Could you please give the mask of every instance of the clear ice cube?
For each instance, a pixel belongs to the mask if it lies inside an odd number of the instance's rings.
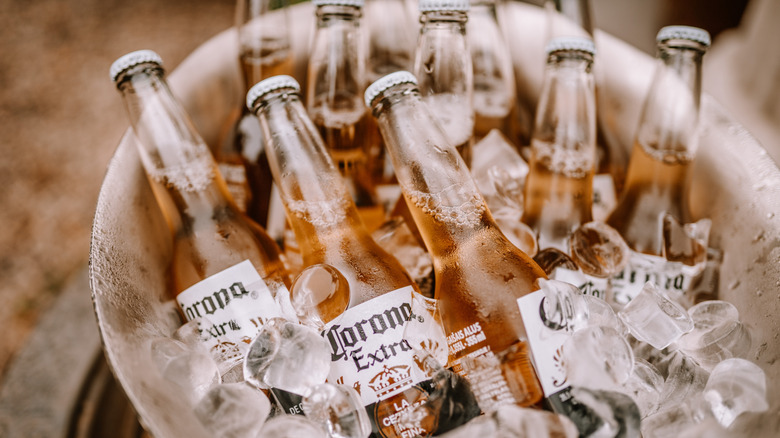
[[[705,386],[709,377],[709,373],[703,368],[697,364],[694,360],[678,350],[672,353],[666,357],[661,365],[666,367],[666,375],[663,392],[661,396],[662,409],[669,409],[681,404],[687,403],[691,400],[699,397]]]
[[[612,277],[625,268],[630,256],[630,249],[618,231],[603,222],[592,221],[581,225],[572,234],[569,239],[569,249],[572,258],[584,273],[595,277],[604,278]]]
[[[331,356],[329,344],[317,332],[306,326],[289,322],[279,317],[267,321],[250,345],[244,364],[244,374],[248,382],[262,389],[277,388],[300,395],[312,386],[325,382],[330,370]]]
[[[655,412],[659,409],[664,386],[664,380],[661,376],[656,368],[648,362],[639,358],[635,358],[633,371],[630,377],[623,385],[624,392],[631,396],[639,409],[642,419]]]
[[[300,415],[279,415],[267,421],[264,425],[257,438],[329,438],[328,434],[324,428],[315,422]]]
[[[594,430],[590,430],[586,435],[590,438],[626,438],[639,436],[640,424],[640,411],[631,397],[620,392],[597,390],[579,387],[574,387],[571,392],[572,396],[580,403],[587,407],[589,417],[588,422]]]
[[[524,181],[529,171],[528,165],[508,139],[498,130],[494,129],[473,146],[473,157],[471,167],[471,171],[478,188],[485,198],[491,211],[504,206],[510,206],[522,211]]]
[[[623,383],[627,381],[632,372],[634,359],[633,353],[629,345],[623,336],[615,330],[609,327],[594,326],[584,328],[575,332],[563,343],[563,361],[568,381],[571,386],[598,390],[619,391]]]
[[[638,339],[651,345],[657,349],[662,349],[676,341],[684,334],[693,329],[693,322],[685,309],[658,290],[654,283],[647,282],[640,293],[623,308],[617,314],[628,328],[632,335]]]
[[[571,333],[588,326],[588,305],[584,296],[579,289],[571,284],[562,281],[539,279],[538,282],[540,289],[545,295],[542,306],[545,313],[546,323]]]
[[[255,437],[261,429],[271,410],[270,400],[260,391],[244,383],[220,384],[212,387],[194,408],[195,414],[199,420],[213,436],[228,438]]]
[[[539,437],[574,438],[580,436],[577,428],[572,421],[565,417],[551,412],[529,408],[523,408],[512,404],[502,406],[492,413],[478,417],[461,427],[439,436],[443,438],[468,438],[479,437],[488,438]]]
[[[433,296],[433,270],[432,259],[418,238],[413,234],[405,220],[401,217],[394,217],[386,222],[371,234],[374,239],[383,249],[395,256],[418,285],[424,296]],[[399,202],[404,202],[402,198]]]
[[[745,412],[762,412],[768,410],[769,406],[767,400],[766,389],[766,377],[764,371],[757,365],[742,358],[731,358],[720,362],[712,371],[704,389],[704,398],[708,404],[714,416],[722,426],[729,427],[739,415]]]
[[[189,401],[193,405],[205,395],[212,386],[221,383],[221,379],[218,367],[211,356],[206,352],[202,350],[190,350],[185,353],[172,358],[163,369],[162,374],[165,379],[173,384],[177,388],[177,393]]]
[[[694,329],[683,336],[678,342],[679,348],[692,357],[696,359],[699,364],[710,370],[722,360],[734,357],[746,358],[751,347],[751,336],[748,327],[740,322],[738,310],[730,303],[724,301],[715,300],[702,302],[687,310],[694,324]]]
[[[363,438],[368,436],[372,430],[370,420],[357,392],[353,388],[343,385],[336,385],[328,383],[310,386],[302,399],[302,407],[306,417],[318,423],[327,429],[331,437],[338,438]]]
[[[348,282],[338,269],[330,265],[324,264],[316,264],[307,267],[301,271],[294,281],[290,291],[291,303],[300,322],[318,331],[322,331],[327,323],[341,314],[347,309],[350,301],[350,290]]]

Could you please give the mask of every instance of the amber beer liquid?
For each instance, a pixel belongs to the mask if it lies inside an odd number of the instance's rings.
[[[332,363],[329,381],[355,388],[371,417],[375,436],[389,437],[424,436],[432,434],[439,420],[434,417],[423,418],[415,427],[407,427],[400,422],[401,412],[425,401],[429,392],[430,379],[423,367],[415,361],[411,345],[404,335],[412,310],[413,299],[419,292],[415,283],[397,260],[377,245],[366,229],[356,207],[322,139],[299,99],[299,84],[289,76],[276,76],[257,84],[247,95],[247,105],[257,114],[269,148],[269,162],[291,225],[302,252],[304,266],[323,263],[333,266],[341,272],[349,284],[350,301],[347,309],[341,309],[333,319],[327,321],[323,334],[332,348]]]
[[[429,123],[434,117],[423,103],[417,90],[415,77],[409,72],[398,72],[380,79],[366,90],[366,104],[373,110],[394,165],[403,193],[415,222],[433,259],[436,280],[435,293],[449,349],[449,367],[468,378],[482,410],[489,411],[503,403],[516,403],[522,406],[534,406],[542,397],[542,392],[530,361],[524,326],[516,300],[537,289],[535,280],[546,277],[544,272],[524,253],[511,244],[497,227],[464,162],[435,123]]]

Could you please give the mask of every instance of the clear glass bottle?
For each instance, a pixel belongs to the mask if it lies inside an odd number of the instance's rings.
[[[186,113],[172,94],[166,82],[160,56],[151,51],[145,50],[130,53],[118,59],[111,67],[111,75],[123,97],[137,141],[139,155],[156,198],[173,231],[173,253],[171,267],[173,294],[179,303],[186,320],[202,315],[215,325],[233,320],[236,324],[227,324],[229,329],[225,336],[234,342],[249,342],[258,327],[243,317],[250,315],[257,300],[247,298],[247,286],[262,279],[267,287],[263,289],[278,300],[286,296],[289,280],[287,270],[280,259],[278,247],[262,228],[238,210],[231,197],[210,150],[196,131]]]
[[[657,36],[657,68],[642,113],[628,168],[625,188],[615,209],[606,222],[620,232],[630,247],[637,252],[658,256],[662,255],[662,227],[663,213],[667,212],[683,223],[689,222],[691,218],[687,198],[687,184],[698,145],[702,58],[710,43],[710,35],[702,29],[685,26],[668,26],[660,30]]]
[[[475,128],[474,133],[477,140],[482,138],[493,129],[500,129],[508,138],[512,138],[510,126],[510,114],[515,106],[516,96],[515,79],[512,61],[505,41],[497,20],[496,11],[496,0],[478,0],[471,2],[468,18],[466,35],[472,60],[475,120]]]
[[[244,105],[242,97],[241,104],[234,109],[225,121],[220,134],[215,154],[220,170],[237,205],[254,220],[265,227],[267,223],[271,195],[272,181],[257,120]],[[239,62],[243,84],[243,96],[252,85],[268,77],[281,74],[292,74],[293,64],[290,42],[287,0],[238,0],[236,6],[236,25],[239,43]]]
[[[329,380],[356,387],[372,419],[375,436],[412,436],[408,430],[394,428],[399,411],[424,400],[427,394],[420,386],[429,377],[414,363],[411,347],[403,346],[404,309],[410,309],[412,297],[420,291],[398,260],[376,244],[364,226],[356,207],[323,142],[300,100],[298,83],[290,76],[276,76],[254,86],[247,96],[247,104],[258,117],[267,143],[272,172],[304,259],[304,265],[327,264],[337,268],[348,281],[351,296],[348,309],[336,319],[328,322],[322,335],[331,343],[333,363]],[[391,390],[385,387],[383,377],[389,370],[403,370],[405,383]],[[430,429],[420,432],[423,436],[432,433]],[[371,359],[371,354],[385,359]]]
[[[379,141],[379,136],[362,103],[361,97],[366,85],[365,66],[366,62],[365,47],[362,37],[361,23],[363,0],[315,0],[317,25],[308,66],[306,107],[312,120],[317,127],[334,161],[345,179],[350,193],[368,226],[372,229],[384,220],[384,209],[379,201],[368,163],[368,152],[373,149],[372,144]]]
[[[524,204],[522,221],[534,229],[541,249],[553,247],[568,253],[568,238],[579,225],[591,221],[591,211],[595,155],[596,123],[594,85],[592,70],[595,48],[590,38],[560,37],[551,40],[545,49],[548,55],[542,91],[537,109],[531,147],[530,169],[524,187]]]
[[[481,408],[487,412],[500,403],[514,402],[522,406],[534,405],[542,398],[542,392],[530,359],[523,322],[516,299],[537,290],[536,279],[546,278],[540,267],[527,255],[510,243],[496,225],[463,160],[437,124],[431,122],[435,117],[423,102],[413,75],[408,72],[397,72],[375,82],[366,91],[366,103],[376,117],[406,201],[433,261],[435,273],[435,294],[449,348],[449,366],[470,380]],[[499,361],[500,372],[494,366],[482,367],[491,360]]]
[[[470,55],[466,39],[466,23],[468,19],[469,0],[443,2],[439,0],[421,0],[419,5],[421,26],[417,46],[413,73],[418,81],[418,88],[424,100],[436,116],[448,139],[460,153],[466,163],[470,167],[474,125],[473,90],[473,74]]]

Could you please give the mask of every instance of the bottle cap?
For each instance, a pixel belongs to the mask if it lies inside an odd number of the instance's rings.
[[[262,98],[267,94],[273,91],[284,88],[291,88],[298,92],[300,91],[300,85],[293,77],[286,75],[279,75],[270,77],[255,84],[248,92],[246,98],[246,105],[251,111],[256,101]]]
[[[380,94],[393,86],[405,83],[409,83],[417,85],[417,79],[413,74],[407,71],[398,71],[382,77],[370,85],[366,90],[364,96],[365,103],[367,107],[370,107],[374,99]]]
[[[546,47],[546,53],[549,54],[560,51],[579,51],[588,53],[595,56],[596,50],[594,43],[590,38],[569,36],[564,37],[557,37],[550,40]]]
[[[332,5],[337,6],[350,6],[362,8],[364,5],[364,0],[313,0],[312,3],[316,6]]]
[[[661,29],[657,35],[656,40],[659,43],[672,39],[678,39],[694,41],[709,47],[711,42],[710,34],[706,30],[699,28],[688,26],[666,26]]]
[[[116,80],[120,74],[130,68],[143,63],[155,63],[162,66],[162,59],[157,53],[151,50],[138,50],[124,55],[117,59],[110,67],[110,76],[112,81],[116,81]]]
[[[419,0],[419,12],[434,11],[461,11],[465,12],[469,10],[470,4],[469,0]]]

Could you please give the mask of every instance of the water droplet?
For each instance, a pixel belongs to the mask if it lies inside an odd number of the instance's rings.
[[[757,290],[756,293],[757,296],[760,297],[763,295],[763,291],[759,290]]]
[[[774,213],[770,212],[771,213],[767,213],[766,217],[768,218],[766,219],[772,219],[775,215]]]
[[[730,283],[729,288],[733,290],[734,289],[735,289],[740,285],[740,281],[739,279],[735,279]]]

